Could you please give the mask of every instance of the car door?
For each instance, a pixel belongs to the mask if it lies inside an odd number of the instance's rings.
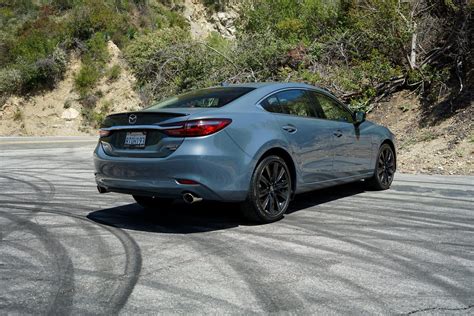
[[[334,153],[334,159],[333,163],[334,173],[337,178],[344,178],[351,177],[366,173],[371,164],[371,159],[372,141],[371,136],[361,132],[358,125],[354,124],[353,114],[350,110],[333,98],[325,94],[314,91],[309,91],[313,101],[317,102],[321,108],[325,119],[332,122],[332,129],[331,134]]]
[[[304,184],[308,184],[333,179],[333,158],[332,139],[331,135],[332,131],[327,121],[318,119],[310,100],[305,90],[299,89],[289,89],[274,94],[261,102],[261,106],[270,112],[273,112],[278,125],[287,139],[293,152],[293,156],[298,167],[301,172],[302,179]]]

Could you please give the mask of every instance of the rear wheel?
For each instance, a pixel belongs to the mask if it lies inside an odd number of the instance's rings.
[[[383,144],[380,148],[379,153],[377,157],[377,161],[373,177],[368,180],[368,184],[375,190],[385,190],[390,187],[394,177],[396,166],[395,156],[391,146],[387,144]]]
[[[168,206],[173,202],[173,199],[159,198],[155,197],[143,196],[133,195],[133,197],[137,203],[145,209],[148,210],[156,209]]]
[[[252,221],[263,223],[269,223],[281,219],[288,208],[291,196],[291,176],[288,167],[283,159],[277,156],[272,155],[263,159],[257,166],[252,177],[250,191],[246,200],[240,206],[245,217]]]

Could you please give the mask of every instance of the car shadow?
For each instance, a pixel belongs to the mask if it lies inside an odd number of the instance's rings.
[[[198,233],[228,229],[240,226],[251,226],[256,225],[243,218],[237,204],[205,201],[191,205],[178,201],[164,209],[156,210],[146,210],[134,203],[95,211],[88,214],[87,218],[98,223],[119,228],[148,232],[176,234],[183,234]],[[364,192],[363,183],[353,183],[297,195],[286,215],[290,214],[331,201]]]
[[[175,234],[184,234],[214,231],[236,227],[243,223],[237,206],[233,204],[205,201],[190,205],[177,201],[163,209],[144,209],[139,205],[134,203],[92,212],[86,217],[91,220],[103,224],[120,228],[140,231]]]
[[[366,191],[366,186],[364,182],[360,181],[351,183],[318,190],[307,192],[302,194],[296,195],[290,206],[290,207],[286,213],[287,215],[304,209],[312,207],[332,201],[340,199],[346,197],[362,193]]]

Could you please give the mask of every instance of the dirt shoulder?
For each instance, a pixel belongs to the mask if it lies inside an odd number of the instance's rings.
[[[472,103],[468,106],[455,112],[449,117],[437,120],[426,118],[426,112],[431,109],[424,109],[417,98],[407,92],[401,92],[394,95],[389,101],[381,103],[368,115],[368,119],[388,127],[397,136],[398,170],[407,173],[416,173],[458,175],[474,175],[473,165],[474,159],[474,137],[472,125],[473,119],[473,107]]]

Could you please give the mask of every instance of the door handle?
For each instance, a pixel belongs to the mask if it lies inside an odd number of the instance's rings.
[[[294,133],[298,130],[297,129],[295,126],[289,125],[285,125],[287,126],[283,126],[282,129],[290,133]]]
[[[340,137],[344,134],[339,130],[335,131],[333,134],[335,135],[333,136]]]

